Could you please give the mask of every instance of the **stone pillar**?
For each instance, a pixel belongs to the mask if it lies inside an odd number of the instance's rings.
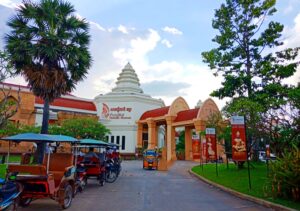
[[[167,126],[167,133],[166,131],[167,139],[166,137],[167,141],[166,145],[167,149],[166,151],[167,157],[167,162],[170,162],[172,159],[172,142],[175,142],[175,131],[172,125],[172,123],[175,117],[171,116],[167,116],[166,118]]]
[[[143,144],[143,124],[138,122],[137,123],[137,127],[138,125],[137,130],[137,143],[136,147],[138,148],[142,148]]]
[[[187,127],[189,126],[185,127],[185,160],[193,160],[192,153],[192,127]]]
[[[153,119],[149,119],[148,121],[147,119],[148,129],[148,149],[154,149],[157,145],[157,127],[155,121]]]
[[[206,127],[206,122],[202,120],[198,120],[194,121],[194,123],[195,129],[197,134],[201,134],[199,133],[205,131]],[[202,162],[206,162],[206,156],[207,155],[203,154],[202,144],[205,139],[206,142],[206,139],[204,135],[202,135],[198,138],[200,138],[200,160],[201,158]]]

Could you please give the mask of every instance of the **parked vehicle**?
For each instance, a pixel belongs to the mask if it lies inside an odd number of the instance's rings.
[[[158,167],[158,154],[156,150],[148,149],[149,150],[145,150],[143,154],[143,169],[156,169],[157,171]]]
[[[77,164],[76,173],[75,191],[75,194],[79,193],[77,192],[82,192],[85,188],[87,184],[87,174],[86,169],[83,164]]]
[[[266,153],[265,151],[259,151],[259,160],[263,162],[266,162],[267,158]],[[272,153],[270,153],[269,161],[270,160],[276,160],[276,155]]]
[[[83,139],[81,140],[80,140],[78,148],[84,149],[88,149],[88,152],[83,156],[78,156],[77,160],[77,165],[82,165],[86,170],[86,175],[87,179],[94,178],[98,180],[100,185],[103,186],[106,180],[106,174],[105,155],[103,151],[101,154],[100,150],[105,148],[107,145],[107,143],[99,140],[89,139]],[[98,153],[94,152],[94,149],[98,149]]]
[[[18,174],[16,173],[12,174],[7,174],[6,179],[1,179],[0,177],[0,210],[6,210],[10,209],[13,210],[17,210],[18,205],[19,197],[23,189],[23,186],[19,183],[15,181],[15,176]]]
[[[118,145],[109,143],[107,147],[106,148],[106,182],[111,183],[115,182],[119,175],[121,171],[121,161],[120,156],[118,150],[117,152]]]
[[[24,188],[20,196],[20,206],[28,206],[32,200],[46,198],[51,198],[58,202],[63,209],[70,208],[75,191],[76,168],[74,165],[74,155],[71,153],[55,153],[51,154],[49,149],[47,154],[44,157],[43,164],[35,165],[26,164],[16,165],[8,164],[8,173],[14,173],[18,172],[16,179]],[[50,143],[60,143],[64,142],[74,144],[79,141],[71,136],[36,134],[32,133],[26,133],[24,134],[20,134],[4,138],[1,139],[7,141],[21,142]]]

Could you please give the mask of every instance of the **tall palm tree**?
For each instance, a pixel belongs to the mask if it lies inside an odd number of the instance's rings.
[[[49,109],[49,105],[54,99],[59,97],[72,91],[78,82],[84,79],[91,64],[91,56],[88,49],[90,38],[88,33],[89,27],[88,23],[83,19],[76,17],[74,7],[68,2],[61,0],[42,0],[38,3],[26,0],[24,0],[22,5],[17,9],[17,14],[9,20],[7,24],[11,28],[11,32],[5,36],[6,49],[10,56],[13,65],[17,74],[23,75],[33,93],[44,100],[43,117],[41,133],[48,134]],[[42,163],[45,145],[38,146],[39,157],[38,161]]]

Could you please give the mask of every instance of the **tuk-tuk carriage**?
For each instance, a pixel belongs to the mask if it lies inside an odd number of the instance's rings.
[[[12,164],[8,165],[7,173],[16,173],[17,171],[16,181],[23,185],[23,191],[20,196],[20,206],[28,206],[33,199],[50,198],[58,202],[63,209],[70,207],[74,195],[75,187],[75,174],[76,168],[74,165],[74,155],[71,153],[55,153],[51,154],[48,149],[48,154],[44,155],[43,164]],[[0,139],[2,140],[20,142],[50,143],[67,143],[74,144],[79,141],[71,136],[38,134],[30,133],[26,133]]]
[[[158,167],[158,154],[156,150],[152,149],[148,149],[144,151],[143,156],[143,169],[156,169],[157,171]]]
[[[77,160],[77,165],[79,166],[83,166],[86,170],[86,177],[89,178],[95,177],[98,180],[100,185],[103,186],[105,182],[106,175],[105,172],[106,172],[105,165],[105,153],[100,151],[104,149],[105,149],[108,144],[106,142],[98,140],[90,139],[81,139],[77,148],[84,150],[85,150],[85,155],[78,155]],[[92,150],[97,149],[99,149],[97,153]]]

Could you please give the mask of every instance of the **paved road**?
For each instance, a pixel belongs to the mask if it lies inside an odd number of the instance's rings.
[[[141,170],[141,161],[127,161],[122,163],[123,170],[120,176],[116,182],[112,184],[107,184],[103,187],[98,186],[95,181],[91,180],[83,193],[79,193],[74,199],[71,208],[67,210],[82,211],[165,211],[196,211],[203,210],[207,211],[220,210],[241,210],[245,211],[268,210],[266,208],[245,200],[240,199],[200,181],[187,173],[188,169],[196,163],[183,161],[176,162],[170,171],[166,172],[150,171]],[[58,206],[54,201],[48,200],[38,200],[31,203],[29,208],[19,210],[40,210],[47,211],[60,210]]]

